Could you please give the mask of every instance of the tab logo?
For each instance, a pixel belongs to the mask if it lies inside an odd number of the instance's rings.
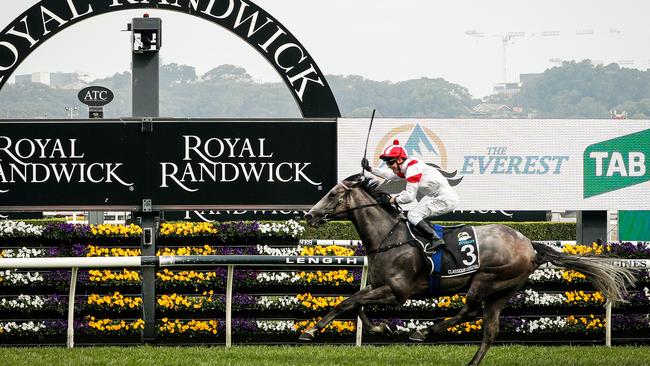
[[[650,170],[648,166],[648,159],[650,159],[650,129],[598,143],[588,146],[584,153],[583,159],[584,171],[583,182],[584,186],[583,197],[587,198],[639,184],[650,180]]]

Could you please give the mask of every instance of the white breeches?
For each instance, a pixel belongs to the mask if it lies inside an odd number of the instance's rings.
[[[410,210],[407,215],[407,219],[411,224],[416,225],[422,220],[430,217],[442,215],[452,211],[457,205],[459,201],[458,195],[453,191],[446,194],[435,197],[425,196],[418,202],[417,206]]]

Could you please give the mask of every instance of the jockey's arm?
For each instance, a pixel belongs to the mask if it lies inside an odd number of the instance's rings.
[[[407,180],[406,188],[396,196],[394,197],[394,201],[401,205],[410,203],[416,200],[418,187],[420,182],[411,182]]]
[[[376,176],[382,178],[389,180],[394,180],[398,178],[399,178],[391,169],[387,168],[371,167],[370,173],[371,173]]]

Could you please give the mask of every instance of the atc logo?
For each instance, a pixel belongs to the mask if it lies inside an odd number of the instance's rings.
[[[378,158],[383,151],[394,139],[398,139],[410,158],[425,162],[426,164],[438,169],[443,176],[447,179],[451,186],[456,186],[462,181],[463,177],[457,177],[457,171],[449,172],[447,151],[443,141],[432,131],[426,127],[414,123],[397,126],[381,137],[377,144],[373,155],[374,159],[374,166],[385,166],[385,163]],[[405,182],[391,182],[382,187],[390,193],[396,193],[402,191],[405,186]]]

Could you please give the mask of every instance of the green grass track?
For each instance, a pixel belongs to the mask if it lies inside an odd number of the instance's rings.
[[[350,346],[237,346],[230,349],[221,346],[211,347],[157,347],[149,346],[127,347],[82,347],[73,349],[44,347],[0,348],[0,365],[23,365],[27,366],[50,365],[231,365],[350,365],[368,366],[387,365],[395,366],[418,365],[464,365],[470,360],[478,346],[437,345],[413,346],[397,345],[395,346],[364,346],[359,348]],[[482,365],[521,365],[534,366],[538,365],[561,366],[592,365],[619,365],[623,366],[650,365],[650,347],[618,346],[609,348],[602,346],[548,346],[494,346],[488,353]]]

